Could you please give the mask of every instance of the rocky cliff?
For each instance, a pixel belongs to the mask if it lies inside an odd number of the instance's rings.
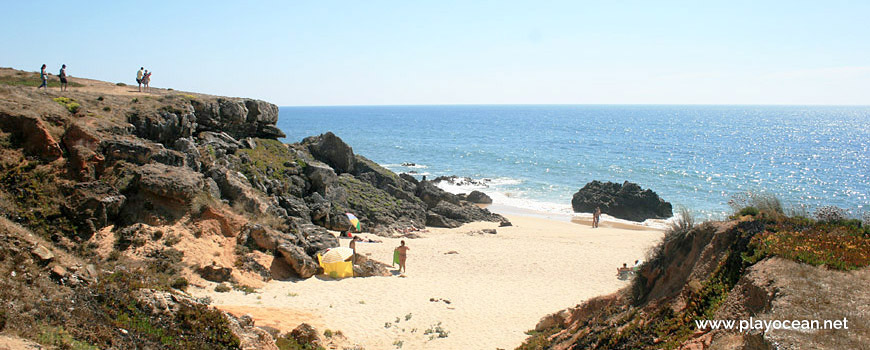
[[[0,84],[0,210],[7,239],[2,248],[5,273],[14,277],[1,285],[15,291],[41,275],[49,276],[43,287],[48,295],[95,295],[93,311],[119,302],[135,311],[110,314],[104,324],[145,321],[157,334],[130,326],[124,335],[74,333],[101,347],[120,344],[149,344],[165,337],[182,337],[198,327],[195,317],[214,317],[219,329],[235,329],[228,334],[205,334],[201,344],[237,345],[251,337],[263,340],[264,334],[209,310],[180,292],[187,284],[205,280],[231,283],[238,286],[255,285],[271,278],[307,278],[317,273],[316,254],[339,243],[328,230],[348,230],[347,211],[360,218],[364,230],[382,235],[398,234],[408,227],[440,226],[453,227],[475,220],[506,220],[442,190],[430,183],[392,173],[355,152],[332,132],[312,137],[293,145],[277,141],[285,135],[275,126],[279,110],[274,104],[252,99],[221,97],[157,89],[147,95],[105,82],[74,79],[81,86],[66,92]],[[31,308],[30,301],[6,293],[0,318],[24,318],[46,327],[62,327]],[[189,322],[174,320],[178,311],[159,319],[151,304],[157,298],[161,307],[195,311]],[[34,78],[32,73],[0,68],[0,82]],[[54,256],[63,255],[69,259],[43,258],[34,245]],[[100,314],[96,311],[78,319],[85,325]],[[173,323],[190,326],[173,334],[167,325]],[[63,312],[52,315],[59,320],[77,318]],[[98,284],[107,279],[124,280],[124,287],[114,283]],[[99,293],[110,291],[117,297],[100,299]]]

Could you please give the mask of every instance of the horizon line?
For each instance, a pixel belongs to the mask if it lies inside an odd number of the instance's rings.
[[[870,107],[870,104],[777,104],[773,103],[769,104],[742,104],[738,103],[732,104],[702,103],[449,103],[445,104],[346,104],[324,105],[279,105],[279,107],[299,108],[322,107],[441,107],[482,106],[697,106],[748,107],[752,106],[761,107]]]

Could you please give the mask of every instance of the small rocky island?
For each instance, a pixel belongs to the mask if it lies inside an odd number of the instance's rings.
[[[673,216],[672,205],[659,197],[656,193],[649,189],[644,190],[637,184],[626,181],[622,184],[611,182],[602,182],[596,180],[588,183],[581,189],[573,195],[572,202],[573,211],[591,213],[599,206],[602,213],[621,219],[640,222],[650,219],[666,219]]]

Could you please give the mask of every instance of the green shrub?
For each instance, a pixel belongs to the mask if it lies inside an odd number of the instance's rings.
[[[118,82],[120,83],[116,83],[116,86],[120,86],[123,87],[128,85],[122,82]]]
[[[111,107],[107,106],[105,106],[104,108],[103,106],[103,111],[109,112],[111,111]]]
[[[73,99],[65,97],[58,97],[53,99],[56,102],[67,108],[70,113],[74,114],[78,112],[81,106]]]
[[[231,291],[231,288],[228,286],[224,284],[220,284],[216,286],[214,290],[219,293],[225,293]]]
[[[757,216],[760,212],[757,208],[749,206],[750,207],[745,207],[741,209],[740,210],[737,214],[738,217],[745,216]]]

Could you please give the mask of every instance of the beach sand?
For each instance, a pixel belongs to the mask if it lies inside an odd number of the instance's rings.
[[[663,233],[659,230],[612,227],[592,228],[588,225],[537,218],[509,216],[515,226],[498,228],[495,223],[471,223],[455,229],[431,229],[417,239],[406,239],[409,250],[407,276],[331,279],[322,276],[298,281],[271,281],[256,293],[246,295],[241,292],[216,293],[211,289],[191,290],[195,296],[211,296],[214,306],[240,316],[246,314],[252,315],[257,325],[274,327],[286,332],[304,322],[314,325],[321,333],[326,329],[343,332],[350,344],[358,344],[367,349],[395,349],[400,340],[403,349],[514,349],[527,337],[526,331],[534,328],[540,318],[550,313],[576,305],[589,298],[613,292],[629,283],[615,278],[617,267],[644,258],[646,251],[661,239]],[[384,243],[357,243],[358,252],[376,260],[389,263],[399,240],[371,236]],[[486,228],[497,228],[497,235],[473,233]],[[439,324],[444,337],[438,339],[438,333],[424,334],[428,330],[438,331]],[[341,239],[342,246],[347,246],[349,240]]]

